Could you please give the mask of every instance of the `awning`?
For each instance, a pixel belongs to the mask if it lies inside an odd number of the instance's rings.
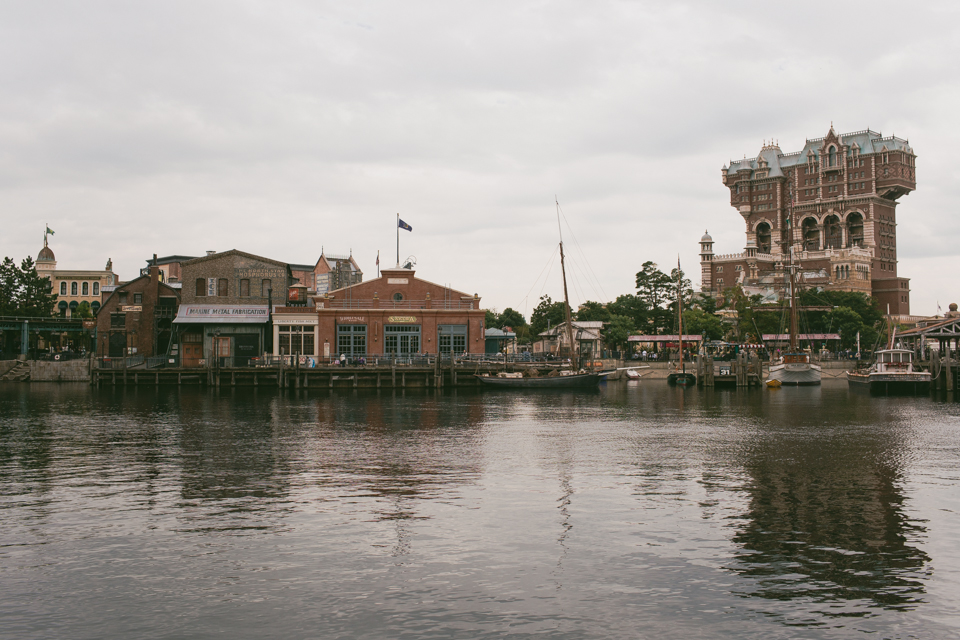
[[[821,333],[815,334],[798,334],[797,337],[800,340],[840,340],[840,335],[835,333],[825,334]],[[762,339],[765,341],[788,341],[790,338],[789,334],[763,334]]]
[[[181,305],[173,322],[180,324],[231,324],[266,323],[269,319],[268,306],[216,305]]]
[[[675,334],[673,335],[632,335],[628,337],[628,342],[679,342],[679,335]],[[701,335],[688,335],[684,334],[682,338],[684,342],[699,342],[703,339]]]

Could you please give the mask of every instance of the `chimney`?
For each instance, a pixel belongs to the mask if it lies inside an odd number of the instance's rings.
[[[149,275],[151,283],[155,283],[159,282],[160,278],[160,272],[159,268],[157,264],[157,254],[154,254],[148,270]]]
[[[213,250],[207,250],[206,253],[207,256],[213,255],[217,252]]]

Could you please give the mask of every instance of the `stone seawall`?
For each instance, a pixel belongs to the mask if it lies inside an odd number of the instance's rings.
[[[13,369],[17,362],[16,360],[4,360],[0,362],[0,378],[12,369]]]
[[[64,362],[30,361],[30,381],[90,381],[90,362],[84,359]]]

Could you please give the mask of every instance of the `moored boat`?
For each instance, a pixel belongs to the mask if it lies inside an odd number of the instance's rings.
[[[487,375],[477,375],[476,378],[484,385],[503,388],[525,389],[550,388],[584,388],[597,387],[601,379],[600,374],[588,372],[580,373],[562,372],[557,376],[525,377],[521,375],[509,374],[493,376]]]
[[[791,263],[785,267],[789,272],[790,326],[790,349],[775,363],[770,365],[767,382],[777,381],[782,385],[798,386],[803,385],[817,385],[821,384],[822,371],[820,366],[812,362],[811,354],[800,350],[798,346],[797,290],[796,273],[798,268],[793,259],[793,252],[791,248]],[[778,388],[778,386],[767,384],[768,388]]]
[[[924,394],[929,392],[931,380],[930,372],[918,371],[913,369],[913,354],[910,350],[892,348],[877,351],[875,363],[866,370],[846,371],[849,387],[866,389],[875,394]]]

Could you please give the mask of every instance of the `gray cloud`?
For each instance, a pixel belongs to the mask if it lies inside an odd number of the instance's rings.
[[[632,290],[634,274],[645,259],[668,265],[680,254],[687,272],[698,273],[698,236],[708,227],[722,252],[739,251],[744,241],[742,224],[720,182],[719,169],[728,159],[755,155],[764,138],[777,138],[785,152],[801,148],[805,138],[823,136],[832,120],[841,132],[871,127],[910,138],[918,153],[918,191],[902,200],[899,226],[902,274],[913,278],[914,310],[928,312],[941,294],[925,276],[929,255],[955,262],[960,231],[950,211],[959,196],[949,160],[959,140],[951,121],[958,105],[956,11],[950,3],[927,4],[922,11],[894,3],[820,3],[764,9],[752,4],[607,2],[353,3],[279,2],[163,3],[65,2],[6,4],[0,13],[0,121],[0,204],[4,227],[3,254],[36,256],[44,221],[58,231],[53,245],[61,265],[92,269],[112,257],[122,277],[133,277],[149,255],[236,248],[291,261],[312,261],[321,249],[353,250],[369,275],[378,249],[385,265],[395,254],[394,216],[399,210],[416,230],[402,236],[402,253],[419,257],[421,276],[481,294],[492,307],[523,306],[531,310],[540,291],[560,296],[557,269],[546,287],[534,283],[556,241],[555,193],[584,251],[573,258],[578,297],[612,297]],[[590,288],[591,268],[601,284]]]

